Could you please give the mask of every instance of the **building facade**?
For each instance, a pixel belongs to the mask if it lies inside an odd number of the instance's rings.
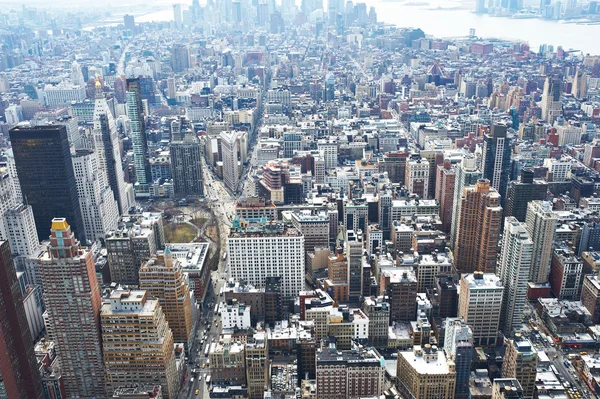
[[[10,130],[10,137],[17,171],[23,197],[32,208],[39,239],[44,240],[48,237],[51,226],[51,222],[54,217],[62,217],[69,221],[73,224],[73,230],[80,241],[85,242],[85,232],[79,199],[66,128],[59,125],[47,126],[25,127],[18,126]]]
[[[101,302],[100,289],[97,280],[94,260],[92,252],[85,248],[80,247],[66,220],[62,218],[52,219],[50,243],[47,250],[38,260],[44,289],[44,300],[46,308],[46,329],[50,340],[55,342],[56,352],[60,359],[61,371],[68,397],[87,398],[91,399],[95,398],[106,397],[104,371],[102,357],[100,326],[100,314]]]
[[[164,399],[175,398],[178,389],[179,377],[175,361],[174,345],[173,336],[158,300],[149,298],[146,291],[133,291],[118,289],[112,292],[107,301],[103,304],[100,315],[102,331],[103,355],[106,374],[106,391],[110,395],[121,386],[130,386],[136,384],[161,384]]]

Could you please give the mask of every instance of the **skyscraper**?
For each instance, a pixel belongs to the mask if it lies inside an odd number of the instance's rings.
[[[455,398],[469,398],[469,381],[471,369],[473,346],[473,334],[471,329],[463,320],[455,318],[446,318],[444,349],[447,359],[454,361],[456,374]]]
[[[553,125],[558,117],[562,115],[562,98],[563,86],[562,77],[557,76],[555,77],[547,76],[545,82],[542,97],[541,109],[542,111],[542,119]]]
[[[532,399],[534,395],[538,361],[538,355],[531,342],[527,339],[523,338],[520,334],[517,334],[513,340],[508,340],[506,351],[502,367],[502,378],[516,378],[522,387],[524,399]]]
[[[575,75],[572,86],[571,93],[575,98],[579,99],[586,98],[588,89],[587,84],[587,75],[583,68],[578,68]]]
[[[39,239],[43,240],[47,238],[51,227],[50,221],[57,216],[73,222],[74,232],[81,241],[85,242],[85,233],[68,139],[66,127],[58,125],[47,126],[25,127],[18,126],[10,130],[10,137],[24,202],[32,206]]]
[[[47,250],[40,258],[40,271],[44,288],[44,300],[46,307],[46,326],[50,340],[54,341],[57,354],[60,358],[61,370],[68,398],[106,398],[101,346],[100,321],[101,296],[97,280],[94,260],[92,252],[85,248],[81,248],[66,220],[62,218],[53,218],[51,225],[50,243]]]
[[[135,33],[135,17],[132,15],[127,14],[123,16],[124,20],[124,25],[125,29],[129,30],[133,33]]]
[[[133,79],[127,79],[127,92],[126,96],[127,112],[130,121],[134,158],[136,182],[135,187],[136,195],[147,195],[151,178],[147,139],[145,127],[144,113],[142,103],[140,79],[135,78]]]
[[[454,266],[459,273],[466,273],[476,271],[491,273],[495,272],[502,215],[503,211],[500,205],[500,196],[494,188],[490,186],[490,181],[486,179],[480,179],[475,186],[465,187],[460,200],[456,239],[454,247]]]
[[[125,182],[124,178],[118,132],[115,123],[112,113],[102,92],[99,80],[96,84],[96,94],[94,107],[93,132],[95,143],[95,147],[99,161],[99,168],[103,170],[105,176],[118,204],[119,214],[127,213],[131,205],[128,193],[132,190],[131,185]]]
[[[23,304],[23,298],[17,277],[16,271],[8,241],[0,241],[0,298],[2,305],[0,309],[0,365],[0,376],[7,398],[32,399],[40,399],[44,397],[28,322]]]
[[[189,47],[183,44],[174,44],[171,50],[171,55],[170,59],[171,63],[171,67],[174,73],[181,73],[190,68],[190,56]]]
[[[483,171],[483,178],[488,179],[493,187],[501,196],[501,202],[503,205],[507,193],[507,189],[510,172],[510,165],[511,153],[510,140],[507,136],[507,125],[494,124],[491,129],[490,133],[484,135],[483,160],[482,159]]]
[[[104,174],[104,170],[99,168],[97,153],[92,150],[83,149],[76,151],[72,158],[80,206],[86,238],[91,242],[103,239],[109,231],[116,229],[119,217],[119,209],[113,193]]]
[[[500,280],[495,274],[485,274],[478,271],[473,274],[463,274],[461,278],[458,313],[458,317],[462,318],[472,329],[474,342],[478,346],[494,345],[497,338],[501,312],[503,292],[504,289]]]
[[[499,268],[499,275],[504,287],[504,291],[501,321],[501,328],[505,336],[513,336],[513,329],[519,327],[527,298],[527,286],[532,258],[533,244],[524,224],[519,222],[516,218],[512,217],[505,218],[505,225],[500,257]]]
[[[194,135],[186,134],[181,141],[172,141],[170,145],[171,167],[172,175],[174,186],[174,192],[176,196],[197,196],[203,194],[202,165],[201,160],[202,154],[200,144],[198,140]]]
[[[536,283],[545,283],[548,281],[549,267],[552,257],[552,245],[558,219],[557,215],[552,210],[552,203],[545,201],[532,201],[527,205],[526,224],[527,230],[533,243],[532,261],[530,269],[529,281]]]
[[[406,165],[405,184],[410,193],[418,194],[421,199],[429,199],[429,192],[434,188],[429,186],[430,162],[426,159],[413,159],[408,161]]]
[[[528,168],[524,168],[521,172],[521,177],[519,181],[511,181],[509,185],[505,205],[505,217],[514,216],[518,221],[523,222],[526,220],[527,208],[530,201],[539,200],[546,200],[548,185],[544,180],[534,180],[534,173],[532,169]]]
[[[111,293],[109,301],[104,303],[101,310],[102,337],[104,362],[106,373],[107,394],[111,395],[117,387],[133,384],[158,384],[162,386],[163,397],[167,399],[175,398],[179,381],[175,359],[173,335],[158,300],[149,298],[146,291],[133,291],[118,289]],[[126,355],[127,361],[122,361]]]
[[[174,25],[176,29],[180,29],[182,27],[183,23],[183,17],[182,13],[181,4],[177,3],[178,4],[173,4],[174,21]]]
[[[246,364],[246,379],[248,387],[248,395],[249,399],[262,399],[265,391],[268,389],[269,373],[269,358],[267,334],[263,331],[254,333],[253,337],[249,337],[245,350]]]
[[[147,291],[148,295],[159,299],[162,308],[173,334],[174,340],[185,344],[186,348],[190,348],[194,336],[193,332],[195,323],[190,296],[190,289],[181,264],[172,254],[168,247],[163,251],[159,251],[156,256],[143,264],[139,271],[140,288]]]
[[[346,254],[348,269],[348,283],[349,301],[359,301],[362,294],[362,274],[363,258],[362,258],[364,249],[362,231],[358,230],[359,231],[348,230],[346,236]]]
[[[237,187],[240,177],[240,173],[238,161],[240,152],[237,132],[233,131],[229,132],[221,132],[220,137],[223,166],[223,179],[225,184],[230,190],[235,191]]]
[[[440,203],[440,218],[442,222],[442,231],[447,233],[451,231],[454,194],[454,192],[456,185],[456,169],[451,165],[450,161],[446,160],[443,165],[437,165],[436,170],[437,177],[436,175],[435,199]]]
[[[481,173],[477,167],[477,158],[471,154],[467,154],[462,160],[462,162],[456,166],[455,173],[456,174],[455,178],[454,197],[452,203],[452,214],[451,237],[451,244],[454,245],[456,236],[460,211],[461,197],[463,192],[463,188],[475,185],[481,177]]]
[[[248,223],[242,226],[239,219],[235,219],[227,241],[227,251],[229,258],[229,277],[238,280],[243,280],[258,288],[264,287],[267,277],[281,276],[281,295],[287,301],[295,297],[302,288],[305,270],[304,237],[296,228],[277,222],[268,222],[264,224],[260,222]]]

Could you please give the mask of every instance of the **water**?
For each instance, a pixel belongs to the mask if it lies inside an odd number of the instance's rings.
[[[370,6],[375,5],[379,21],[394,24],[400,27],[409,27],[421,28],[426,34],[441,38],[463,36],[468,35],[470,28],[475,28],[477,36],[485,38],[495,37],[528,42],[532,50],[537,51],[541,44],[552,44],[555,48],[560,45],[565,49],[575,49],[586,53],[600,55],[600,25],[584,25],[564,23],[552,20],[499,18],[476,14],[471,11],[472,7],[465,7],[455,1],[449,0],[413,0],[394,1],[372,0],[363,0]],[[155,11],[136,17],[136,22],[167,21],[173,19],[172,5],[162,2]],[[184,2],[183,8],[187,7]]]

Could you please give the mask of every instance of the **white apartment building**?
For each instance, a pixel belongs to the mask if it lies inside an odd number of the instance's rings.
[[[119,213],[117,204],[112,189],[108,186],[107,181],[103,175],[104,171],[99,168],[97,155],[95,151],[85,150],[78,150],[72,158],[78,194],[85,232],[87,239],[93,242],[99,239],[103,239],[109,231],[115,230],[118,226]]]
[[[506,336],[512,336],[513,329],[519,327],[527,298],[527,283],[529,279],[533,248],[533,243],[526,229],[526,225],[520,222],[514,217],[508,217],[505,221],[503,240],[501,247],[499,270],[500,277],[505,288],[503,298],[503,302],[501,320],[501,328]]]
[[[239,158],[238,158],[240,150],[237,132],[233,131],[231,132],[221,132],[220,137],[223,165],[223,179],[226,186],[230,189],[235,191],[237,187],[240,178],[239,163]]]
[[[554,159],[548,158],[544,159],[544,167],[548,168],[548,172],[552,177],[551,181],[555,182],[562,181],[569,181],[571,178],[571,170],[573,163],[572,159],[569,157],[563,157],[560,159]]]
[[[286,300],[296,297],[298,292],[302,290],[305,270],[304,238],[296,228],[286,226],[282,223],[274,222],[268,222],[264,225],[259,223],[249,225],[245,227],[239,226],[239,221],[234,220],[234,225],[227,240],[227,247],[229,263],[229,277],[237,281],[243,281],[258,288],[265,287],[265,277],[281,277],[281,294]]]
[[[251,323],[250,310],[251,306],[235,302],[237,303],[227,304],[222,305],[221,315],[222,325],[224,329],[247,329],[251,327]]]
[[[463,274],[460,283],[460,288],[458,314],[472,329],[475,345],[483,346],[495,344],[498,333],[504,288],[499,277],[494,274],[477,272],[472,274]]]
[[[83,86],[68,84],[61,84],[56,86],[48,85],[45,86],[38,95],[44,106],[53,108],[73,102],[82,102],[86,97],[86,88]]]

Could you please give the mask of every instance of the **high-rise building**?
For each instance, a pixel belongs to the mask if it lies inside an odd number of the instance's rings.
[[[95,148],[99,161],[99,168],[104,171],[104,175],[117,201],[120,215],[127,213],[132,204],[131,194],[132,190],[131,185],[125,182],[123,172],[121,150],[120,151],[119,137],[113,115],[103,94],[99,80],[96,85],[96,93],[94,105],[93,124],[93,133],[95,144]]]
[[[587,75],[583,68],[578,68],[575,74],[571,90],[571,94],[578,99],[582,99],[586,97],[588,92]]]
[[[512,336],[513,330],[519,328],[527,299],[527,284],[530,273],[530,268],[532,259],[533,243],[527,231],[524,223],[520,223],[516,218],[512,217],[505,218],[505,225],[501,250],[498,274],[504,286],[503,303],[501,317],[501,328],[505,336]]]
[[[230,335],[226,335],[217,341],[219,342],[209,343],[209,351],[210,371],[213,383],[216,385],[246,385],[246,370],[245,345],[240,341],[236,340]]]
[[[447,318],[445,322],[445,332],[444,351],[448,360],[453,361],[455,365],[456,375],[455,398],[469,398],[469,382],[471,369],[473,346],[473,334],[471,329],[463,320],[455,318]]]
[[[423,346],[417,345],[410,351],[402,351],[398,352],[397,368],[398,386],[399,391],[408,397],[419,399],[453,399],[455,394],[456,374],[454,362],[448,359],[445,354],[436,347],[427,344]]]
[[[373,348],[338,351],[332,342],[330,346],[318,351],[316,363],[317,398],[324,398],[339,399],[346,398],[379,397],[384,389],[384,383],[385,365],[380,354]]]
[[[364,247],[362,233],[360,230],[357,231],[349,230],[346,233],[346,237],[345,246],[348,269],[348,283],[349,301],[360,301],[360,297],[362,296],[363,276],[363,257]]]
[[[131,133],[134,157],[136,183],[134,187],[137,195],[147,195],[151,179],[151,175],[147,139],[145,125],[144,109],[142,103],[141,86],[140,79],[137,78],[127,79],[127,87],[126,100],[127,112],[130,122]]]
[[[0,168],[0,240],[8,240],[8,233],[5,229],[3,221],[4,216],[6,212],[13,208],[17,205],[17,201],[13,183],[12,182],[12,178],[10,174],[6,168]]]
[[[586,275],[584,278],[581,297],[581,301],[582,303],[590,313],[592,317],[592,322],[596,324],[600,323],[600,280],[597,275]]]
[[[545,283],[548,281],[549,267],[552,256],[552,245],[558,220],[557,216],[552,210],[552,203],[544,201],[532,201],[527,205],[526,224],[527,230],[533,243],[532,264],[531,262],[529,281],[536,283]]]
[[[552,125],[558,117],[562,115],[562,100],[563,86],[562,77],[559,76],[555,77],[547,76],[544,85],[541,104],[542,118]]]
[[[74,398],[97,398],[106,397],[100,330],[100,314],[101,302],[100,289],[97,280],[94,260],[92,252],[86,248],[80,247],[65,218],[53,218],[51,225],[51,234],[48,249],[39,259],[44,292],[44,300],[46,308],[46,327],[50,340],[54,341],[57,355],[60,359],[61,371],[67,396]]]
[[[76,150],[72,157],[73,166],[86,239],[90,242],[97,241],[103,239],[109,231],[116,229],[119,217],[119,212],[118,205],[112,190],[104,174],[104,170],[99,168],[99,160],[95,151],[86,149]]]
[[[381,230],[383,235],[383,239],[390,239],[392,227],[391,209],[393,202],[393,198],[391,190],[381,190],[379,193],[379,203],[378,212],[379,226]],[[382,245],[383,241],[378,244]]]
[[[156,256],[144,263],[139,271],[139,284],[141,289],[147,291],[148,295],[158,299],[173,334],[174,341],[178,343],[184,343],[187,351],[190,347],[194,338],[194,327],[195,323],[189,286],[180,262],[172,256],[171,250],[167,247],[164,251],[158,251]]]
[[[54,125],[30,127],[18,126],[10,130],[10,137],[24,202],[32,207],[39,240],[47,239],[51,226],[50,221],[55,217],[61,217],[73,223],[75,235],[85,243],[85,233],[68,139],[65,126]]]
[[[488,273],[495,273],[498,246],[501,230],[502,215],[503,211],[500,205],[500,196],[487,179],[479,179],[475,186],[465,187],[459,201],[460,202],[456,237],[454,248],[454,266],[459,273],[465,273],[477,271]]]
[[[501,201],[503,205],[507,194],[507,190],[510,173],[510,168],[511,152],[510,139],[507,135],[507,126],[503,124],[493,124],[490,132],[484,135],[483,160],[482,158],[483,174],[483,178],[488,179],[491,185],[501,196]]]
[[[507,194],[505,210],[505,217],[514,216],[520,222],[525,222],[529,202],[536,200],[546,200],[548,185],[544,180],[534,180],[534,171],[530,168],[524,168],[521,172],[521,176],[520,180],[510,182]]]
[[[135,18],[134,16],[129,14],[125,14],[123,18],[124,18],[124,26],[126,30],[130,30],[133,33],[135,33],[136,27],[135,22]]]
[[[461,278],[458,313],[458,317],[462,318],[472,329],[474,343],[478,346],[494,345],[497,338],[501,312],[503,293],[504,288],[499,278],[494,274],[485,274],[480,272],[476,272],[472,274],[463,274]]]
[[[23,304],[23,298],[12,257],[11,251],[8,241],[0,241],[0,298],[2,305],[0,309],[0,354],[0,380],[6,398],[40,399],[44,397],[36,359],[33,348],[33,343],[25,310]]]
[[[363,310],[369,321],[369,342],[374,346],[379,347],[383,347],[387,346],[388,334],[388,329],[390,322],[390,307],[388,302],[384,301],[384,297],[366,297],[363,303]]]
[[[416,314],[417,281],[413,268],[401,267],[399,268],[391,268],[381,271],[380,276],[380,292],[385,292],[389,299],[390,309],[390,321],[411,321],[415,320]]]
[[[496,378],[493,382],[491,399],[523,399],[524,395],[523,390],[519,382],[516,378]]]
[[[440,218],[442,222],[442,230],[447,233],[451,232],[453,204],[456,176],[455,168],[451,165],[450,161],[446,161],[441,165],[437,165],[436,171],[437,175],[436,177],[435,198],[440,203]]]
[[[172,141],[170,145],[171,167],[175,195],[184,197],[201,195],[204,193],[203,184],[201,159],[202,155],[200,143],[194,135],[186,134],[181,141]]]
[[[178,4],[173,4],[174,22],[174,27],[177,29],[181,29],[183,25],[183,17],[182,13],[181,4],[177,3]]]
[[[304,238],[295,228],[287,226],[280,222],[252,223],[242,226],[239,219],[234,219],[232,228],[227,241],[227,250],[229,262],[229,277],[239,281],[244,281],[258,288],[263,288],[267,277],[281,276],[281,294],[286,301],[295,297],[302,289],[305,270]]]
[[[291,214],[291,221],[294,226],[304,237],[304,248],[305,252],[314,252],[316,248],[329,248],[329,219],[326,214],[311,215],[310,213],[304,212],[295,212]]]
[[[463,192],[463,188],[476,185],[477,181],[481,178],[481,173],[477,167],[477,159],[475,155],[467,154],[463,159],[456,167],[455,174],[456,174],[455,178],[454,197],[452,203],[452,214],[451,237],[451,244],[454,245],[458,228],[458,221],[460,212],[461,198]]]
[[[164,399],[176,397],[179,380],[175,359],[173,335],[158,300],[149,298],[146,291],[132,291],[119,288],[113,291],[102,306],[100,316],[101,322],[104,364],[106,373],[106,386],[107,394],[111,396],[117,387],[136,384],[161,384]]]
[[[268,390],[269,374],[269,364],[268,341],[265,331],[260,331],[251,336],[245,346],[246,375],[246,379],[248,390],[248,399],[263,399],[264,392]]]
[[[35,220],[31,206],[27,206],[23,204],[19,204],[7,211],[4,215],[4,229],[6,233],[6,237],[2,237],[9,241],[14,256],[34,256],[39,254],[40,246],[36,229]]]
[[[317,346],[314,332],[310,331],[301,331],[296,341],[297,360],[298,370],[298,380],[299,382],[304,379],[316,379],[316,356]]]
[[[139,270],[143,263],[155,255],[157,250],[164,248],[164,231],[162,221],[162,215],[158,213],[144,213],[140,215],[123,216],[118,229],[107,234],[105,241],[111,278],[112,281],[120,284],[133,285],[139,285]]]
[[[222,158],[223,162],[223,179],[225,184],[230,190],[235,191],[239,182],[240,177],[239,156],[240,149],[237,132],[233,131],[229,132],[221,132],[220,137]]]
[[[430,162],[424,158],[417,159],[412,159],[407,162],[406,165],[405,184],[410,193],[417,194],[421,198],[428,200],[430,189],[434,189],[429,186]]]
[[[188,45],[178,44],[174,44],[171,50],[171,67],[174,73],[180,73],[186,71],[190,66],[190,53]]]
[[[524,338],[518,333],[513,340],[508,340],[506,347],[506,351],[502,367],[502,378],[516,378],[519,382],[522,388],[524,399],[532,399],[534,394],[538,362],[538,355],[532,344],[529,340]]]
[[[556,298],[561,299],[576,300],[580,298],[580,294],[583,276],[583,262],[581,257],[577,256],[571,248],[567,247],[555,248],[552,256],[550,276],[549,280],[552,292]]]

